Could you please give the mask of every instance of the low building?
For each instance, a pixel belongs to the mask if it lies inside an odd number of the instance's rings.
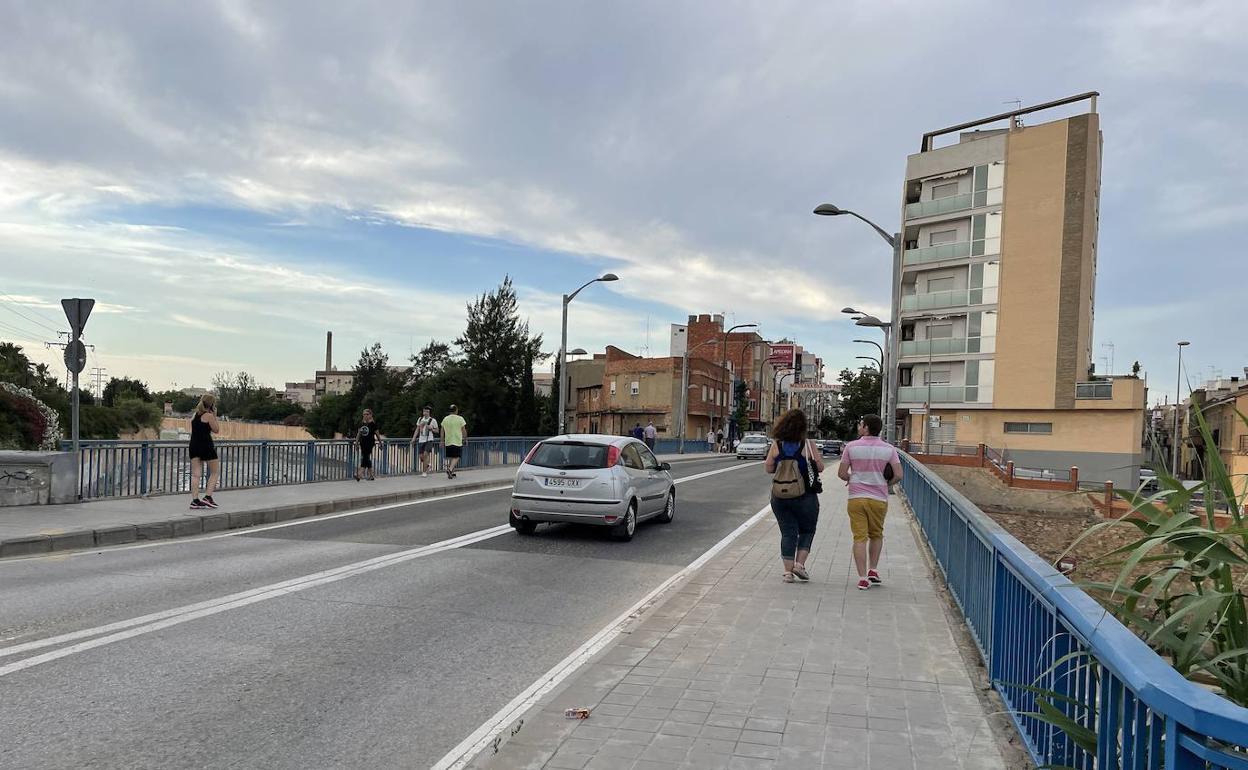
[[[1190,479],[1207,479],[1210,459],[1215,452],[1232,478],[1238,492],[1244,493],[1248,477],[1248,427],[1240,415],[1248,415],[1248,382],[1244,382],[1237,376],[1226,380],[1214,381],[1192,392],[1182,419],[1184,444],[1182,475]],[[1212,440],[1210,446],[1206,444],[1195,415],[1195,408],[1199,408]]]
[[[335,369],[331,370],[320,370],[315,373],[314,399],[318,402],[326,395],[343,395],[349,393],[353,387],[354,379],[353,370],[341,371]]]
[[[316,401],[316,383],[314,379],[301,382],[286,382],[284,392],[285,399],[293,403],[306,407],[310,407],[314,405]]]
[[[533,376],[534,388],[536,394],[540,397],[549,397],[552,391],[554,382],[554,377],[553,372],[534,372]]]

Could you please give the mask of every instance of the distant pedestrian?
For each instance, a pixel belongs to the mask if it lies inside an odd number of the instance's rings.
[[[715,445],[715,434],[713,430],[708,430],[708,433],[706,437],[707,446],[710,451],[718,451],[718,449]]]
[[[643,430],[644,442],[652,451],[655,449],[657,438],[657,430],[653,423],[652,419]]]
[[[805,564],[812,546],[819,514],[818,494],[822,489],[818,474],[824,470],[824,464],[821,456],[807,436],[808,424],[806,416],[801,409],[791,409],[782,415],[773,428],[773,441],[768,451],[764,467],[766,472],[773,475],[771,507],[781,533],[780,550],[784,570],[782,576],[783,582],[808,581],[809,577]]]
[[[884,523],[888,505],[889,485],[902,479],[902,470],[898,453],[894,447],[879,438],[884,423],[877,414],[863,416],[858,425],[859,439],[848,443],[843,447],[838,473],[839,478],[847,482],[848,488],[847,510],[853,535],[852,554],[859,578],[857,586],[862,591],[882,583],[878,568],[883,545]]]
[[[631,437],[640,441],[644,439],[644,431],[640,423],[636,423],[634,427],[630,432]]]
[[[722,429],[716,430],[715,439],[715,451],[718,453],[724,451],[724,434]]]
[[[191,468],[190,489],[193,499],[190,504],[190,509],[219,508],[213,497],[219,478],[219,461],[212,435],[220,432],[220,426],[215,411],[215,395],[205,393],[199,400],[190,423],[189,455]],[[202,499],[198,496],[202,485],[206,492]]]
[[[411,443],[417,451],[422,477],[427,477],[433,465],[433,452],[440,430],[438,422],[432,415],[432,407],[427,405],[422,410],[422,416],[417,420]]]
[[[441,429],[444,443],[444,452],[446,464],[446,471],[448,479],[454,479],[456,475],[456,470],[461,460],[463,448],[468,432],[466,422],[463,417],[459,415],[457,406],[453,404],[449,408],[450,413],[442,419]]]
[[[370,480],[375,480],[375,475],[372,458],[372,453],[377,443],[384,440],[384,436],[382,436],[371,409],[365,409],[361,426],[357,429],[356,442],[360,455],[359,466],[355,474],[355,481],[360,481],[362,476]]]

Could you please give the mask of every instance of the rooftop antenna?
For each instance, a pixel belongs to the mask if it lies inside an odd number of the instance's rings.
[[[1015,99],[1002,102],[1006,105],[1014,105],[1015,110],[1021,110],[1022,99]],[[1023,125],[1021,116],[1013,115],[1011,118],[1012,126],[1015,128],[1021,128]]]
[[[1115,346],[1112,341],[1108,341],[1102,344],[1101,348],[1108,348],[1109,351],[1107,365],[1108,363],[1106,374],[1112,376],[1114,372],[1114,358]]]

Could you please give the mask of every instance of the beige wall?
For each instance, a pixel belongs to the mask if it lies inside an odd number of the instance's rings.
[[[215,437],[224,440],[314,440],[313,436],[303,427],[241,422],[226,420],[220,420],[221,432]],[[165,417],[162,421],[162,430],[176,430],[190,434],[190,418]],[[156,438],[144,435],[140,438]]]
[[[1078,399],[1073,402],[1076,410],[1134,409],[1142,411],[1145,405],[1146,389],[1143,380],[1138,378],[1123,377],[1110,380],[1113,386],[1111,399]]]
[[[1057,331],[1060,289],[1067,146],[1067,122],[1060,121],[1012,131],[1007,144],[995,375],[994,406],[998,408],[1053,408],[1056,383]]]
[[[956,422],[956,443],[960,445],[975,445],[981,443],[998,450],[1004,449],[1133,454],[1140,452],[1144,416],[1142,410],[936,410],[931,413],[941,416],[942,423]],[[1004,422],[1051,422],[1054,430],[1051,435],[1004,433]],[[922,415],[911,415],[910,436],[916,441],[922,438]]]

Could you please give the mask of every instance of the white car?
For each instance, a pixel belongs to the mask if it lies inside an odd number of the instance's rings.
[[[737,459],[765,459],[770,447],[770,441],[767,437],[760,434],[751,434],[743,437],[737,446],[736,455]]]
[[[670,523],[675,517],[675,490],[669,464],[660,461],[644,443],[630,437],[592,434],[570,434],[542,441],[533,448],[518,469],[513,487],[509,519],[510,525],[523,535],[532,535],[540,522],[580,523],[611,527],[613,536],[620,540],[631,540],[640,522],[653,517],[662,523]]]

